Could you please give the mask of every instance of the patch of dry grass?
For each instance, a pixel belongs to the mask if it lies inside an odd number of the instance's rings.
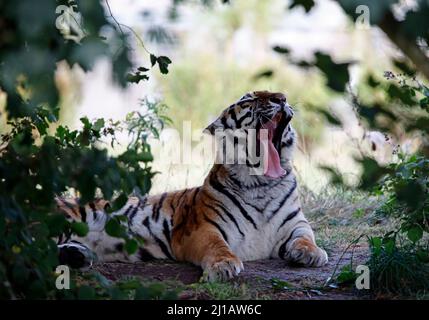
[[[382,203],[383,199],[361,191],[353,190],[348,190],[338,187],[330,187],[317,194],[304,187],[301,187],[300,194],[303,209],[315,232],[317,241],[319,245],[329,252],[334,248],[343,248],[362,235],[364,235],[359,242],[361,245],[366,244],[366,236],[373,236],[378,235],[391,228],[393,222],[389,219],[381,217],[375,213]]]

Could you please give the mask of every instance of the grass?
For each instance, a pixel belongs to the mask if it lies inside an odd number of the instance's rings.
[[[319,194],[315,194],[301,187],[301,198],[303,209],[315,232],[318,245],[326,250],[329,255],[340,248],[345,248],[356,239],[360,238],[355,245],[368,247],[368,257],[366,263],[371,271],[371,293],[374,298],[400,298],[429,299],[428,289],[429,285],[429,264],[420,262],[413,250],[413,246],[398,245],[393,252],[388,252],[384,249],[378,254],[371,253],[368,244],[368,237],[381,237],[391,230],[396,230],[399,220],[379,213],[385,198],[372,196],[363,192],[344,190],[340,188],[332,187]],[[353,287],[354,281],[349,286]]]
[[[375,295],[393,297],[397,296],[402,297],[417,297],[419,296],[429,298],[427,291],[429,287],[429,263],[424,263],[418,259],[413,247],[404,245],[396,247],[391,250],[383,247],[379,252],[372,254],[368,264],[371,271],[371,288]]]
[[[205,296],[209,299],[220,300],[250,299],[249,292],[246,283],[223,282],[225,283],[219,282],[205,283],[201,283],[190,284],[188,288],[193,292],[195,296]]]
[[[355,239],[361,235],[366,234],[374,236],[382,233],[390,228],[392,221],[375,214],[382,201],[379,197],[375,197],[363,192],[347,190],[339,187],[331,187],[318,194],[316,194],[301,185],[300,196],[304,213],[312,226],[316,236],[316,240],[317,244],[325,249],[328,253],[337,248],[344,248]],[[366,243],[364,236],[358,244],[362,245]]]

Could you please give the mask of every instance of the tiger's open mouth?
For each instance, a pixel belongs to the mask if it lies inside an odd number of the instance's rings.
[[[281,111],[276,114],[272,119],[265,122],[260,125],[260,129],[264,129],[267,130],[267,135],[261,135],[259,131],[258,136],[264,151],[264,175],[273,178],[278,178],[285,175],[286,171],[282,168],[280,163],[281,143],[283,133],[291,118],[287,116],[285,112]]]

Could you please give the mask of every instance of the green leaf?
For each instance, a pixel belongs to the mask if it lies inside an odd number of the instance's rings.
[[[354,283],[356,279],[357,276],[355,272],[352,270],[351,265],[347,265],[343,267],[337,278],[338,285],[339,284],[345,285],[347,284]]]
[[[338,118],[327,111],[322,109],[318,109],[317,112],[321,113],[326,119],[329,123],[335,126],[341,126],[342,124],[340,120]]]
[[[414,76],[416,73],[415,69],[410,66],[406,60],[401,60],[397,59],[393,62],[395,66],[409,76]]]
[[[84,126],[85,129],[89,129],[91,128],[91,124],[88,118],[87,117],[84,117],[80,118],[80,120]]]
[[[384,245],[386,252],[390,255],[392,255],[396,247],[395,244],[395,239],[393,238],[389,238],[385,241]]]
[[[136,240],[132,239],[127,239],[126,243],[125,244],[125,248],[128,254],[133,254],[137,251],[138,247],[138,244]]]
[[[117,237],[118,238],[122,236],[123,234],[123,229],[119,222],[115,219],[113,218],[109,220],[105,226],[105,230],[107,234],[113,237]]]
[[[273,76],[274,72],[273,70],[269,69],[267,70],[266,70],[259,72],[253,76],[253,79],[256,80],[263,78],[271,78]]]
[[[380,82],[379,81],[375,79],[373,75],[369,75],[367,79],[367,82],[370,87],[375,88],[379,86],[380,84]]]
[[[54,214],[56,215],[49,216],[46,221],[50,232],[50,236],[53,237],[59,236],[64,231],[65,227],[68,223],[64,215],[60,214]]]
[[[30,275],[30,270],[22,264],[15,264],[13,268],[12,275],[16,282],[22,284],[20,285],[25,284],[25,283],[28,279]]]
[[[110,288],[109,292],[112,299],[113,300],[127,300],[128,298],[127,294],[121,290],[122,289],[115,287],[111,287],[113,288]]]
[[[292,0],[292,3],[289,5],[289,9],[292,9],[296,7],[301,6],[303,7],[306,13],[307,13],[313,8],[315,4],[314,0]]]
[[[85,286],[80,287],[78,293],[78,299],[83,300],[91,300],[95,298],[95,290],[91,287],[85,285]]]
[[[92,127],[92,129],[96,131],[100,131],[104,126],[105,124],[105,120],[102,118],[100,118],[96,120]]]
[[[282,46],[274,46],[272,49],[276,52],[280,54],[283,54],[288,55],[290,53],[290,49],[287,48]]]
[[[137,300],[147,300],[153,298],[149,288],[143,287],[141,287],[135,290],[135,294],[134,299]]]
[[[143,152],[138,154],[136,159],[139,161],[146,162],[150,162],[154,160],[153,155],[152,156],[151,152]]]
[[[108,48],[107,44],[103,42],[98,39],[92,38],[84,38],[88,40],[82,41],[81,45],[74,46],[74,48],[72,52],[71,59],[70,59],[72,63],[78,63],[82,67],[84,71],[88,71],[93,67],[95,62],[95,58],[106,55]]]
[[[368,190],[374,187],[378,183],[381,178],[391,171],[389,167],[380,166],[377,161],[372,158],[365,157],[362,159],[356,159],[361,163],[363,172],[361,176],[360,188]]]
[[[428,109],[429,105],[429,98],[427,97],[420,99],[419,103],[421,107],[421,108],[426,109]]]
[[[407,230],[407,235],[408,239],[414,243],[418,242],[423,236],[423,231],[421,227],[416,225],[412,227]]]
[[[333,90],[341,93],[345,91],[346,85],[349,81],[349,76],[348,67],[351,63],[337,63],[333,62],[330,56],[320,52],[316,52],[315,56],[316,58],[315,66],[317,66],[325,75],[327,79],[327,85]]]
[[[308,69],[312,67],[313,65],[313,64],[303,60],[296,62],[291,62],[295,65],[299,67],[304,69]]]
[[[151,54],[150,55],[150,59],[152,67],[156,64],[157,60],[157,57],[155,55]]]
[[[111,212],[116,211],[120,209],[125,205],[128,200],[128,196],[124,193],[121,193],[114,201],[112,206],[111,209],[108,210]]]
[[[392,100],[398,99],[400,101],[404,104],[410,106],[416,105],[417,103],[417,99],[416,101],[414,89],[407,86],[398,87],[397,85],[391,84],[390,84],[388,88],[387,92]]]
[[[427,39],[429,27],[429,21],[428,17],[429,13],[429,5],[427,1],[418,1],[418,10],[408,10],[406,14],[405,18],[401,23],[401,31],[408,36],[411,40],[420,37]]]
[[[168,67],[170,63],[171,65],[171,61],[168,57],[164,56],[159,56],[157,59],[159,68],[161,73],[163,74],[167,74],[168,72]]]
[[[419,207],[423,203],[427,197],[424,186],[420,183],[410,177],[406,177],[407,180],[401,182],[396,185],[395,190],[396,196],[399,201],[406,203],[409,207],[414,209]]]
[[[417,256],[420,261],[424,263],[429,263],[429,251],[421,248],[419,248],[416,253]]]
[[[74,233],[80,237],[82,237],[86,236],[89,231],[89,228],[87,224],[83,222],[74,222],[71,224],[71,228]]]
[[[371,247],[371,249],[375,255],[379,255],[381,252],[382,243],[382,239],[379,237],[372,237],[368,239]]]
[[[139,72],[135,73],[128,73],[126,79],[126,80],[131,83],[139,83],[141,81],[145,80],[149,80],[149,76],[146,75]]]

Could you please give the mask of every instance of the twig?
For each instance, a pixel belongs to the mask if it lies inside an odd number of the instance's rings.
[[[110,16],[116,23],[117,24],[120,31],[124,36],[124,33],[121,27],[121,25],[113,15],[111,10],[110,5],[108,0],[105,0],[105,2],[107,6]]]
[[[148,48],[146,48],[142,39],[137,33],[134,29],[124,24],[120,23],[118,24],[130,30],[138,40],[140,43],[140,44],[145,51],[149,54],[151,54],[151,52],[146,49]]]
[[[149,54],[151,54],[151,52],[146,48],[142,39],[137,33],[134,29],[129,26],[119,22],[114,16],[113,14],[108,0],[105,0],[109,13],[110,16],[114,21],[118,27],[122,35],[126,35],[125,34],[122,28],[123,27],[124,27],[131,31],[133,34],[138,40],[143,49]]]
[[[351,246],[356,245],[361,238],[366,234],[362,233],[360,236],[355,239],[345,248],[340,257],[331,275],[325,282],[325,286],[333,279],[340,263],[342,260],[345,254],[351,247]]]

